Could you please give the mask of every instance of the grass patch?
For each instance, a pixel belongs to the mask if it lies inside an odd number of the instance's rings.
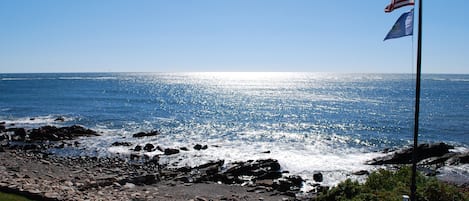
[[[0,200],[3,201],[31,201],[31,200],[21,196],[13,194],[0,192]]]
[[[365,183],[361,184],[355,181],[348,179],[342,182],[338,185],[320,194],[317,198],[318,201],[402,201],[402,195],[410,195],[410,189],[411,167],[404,167],[397,171],[381,170],[371,173]],[[417,178],[417,200],[422,201],[465,201],[469,200],[469,192],[465,191],[454,186],[439,181],[435,178],[431,177],[426,177],[418,173]]]

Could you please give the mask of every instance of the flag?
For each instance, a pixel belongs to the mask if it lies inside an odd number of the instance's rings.
[[[405,36],[413,35],[413,17],[414,9],[413,9],[408,12],[402,14],[388,33],[384,39],[385,40],[389,39],[398,38]]]
[[[386,6],[384,11],[387,13],[391,12],[396,9],[406,6],[410,5],[414,5],[414,0],[391,0],[391,2],[390,4]]]

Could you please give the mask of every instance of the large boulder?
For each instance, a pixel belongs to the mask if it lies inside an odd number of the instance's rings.
[[[400,149],[389,155],[384,156],[373,159],[366,164],[372,165],[395,164],[408,164],[412,163],[412,156],[413,148],[406,148],[404,149]],[[443,143],[435,143],[433,144],[422,144],[418,145],[417,150],[417,161],[419,161],[433,157],[440,157],[450,152],[449,150],[454,148],[453,146]]]
[[[232,164],[233,165],[226,170],[222,173],[228,177],[253,176],[255,180],[268,179],[276,179],[280,178],[282,174],[280,171],[280,165],[277,160],[271,159],[267,159],[263,160],[258,160],[254,161],[250,160],[246,162],[239,162]]]

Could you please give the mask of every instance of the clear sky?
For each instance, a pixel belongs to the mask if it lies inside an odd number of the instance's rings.
[[[390,0],[363,0],[359,1],[339,0],[140,0],[79,0],[75,1],[53,0],[0,0],[0,73],[21,72],[143,72],[242,71],[280,71],[409,73],[414,72],[417,36],[384,41],[384,37],[400,15],[412,7],[401,8],[387,15],[383,10]],[[438,1],[434,0],[425,0],[423,10],[423,73],[469,73],[469,0]]]

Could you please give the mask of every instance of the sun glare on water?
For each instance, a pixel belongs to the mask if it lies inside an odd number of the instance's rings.
[[[203,78],[214,78],[224,80],[233,80],[248,81],[253,80],[251,81],[263,80],[265,81],[270,80],[272,81],[282,79],[287,79],[291,77],[297,73],[283,72],[204,72],[202,73],[194,73],[195,76]]]

